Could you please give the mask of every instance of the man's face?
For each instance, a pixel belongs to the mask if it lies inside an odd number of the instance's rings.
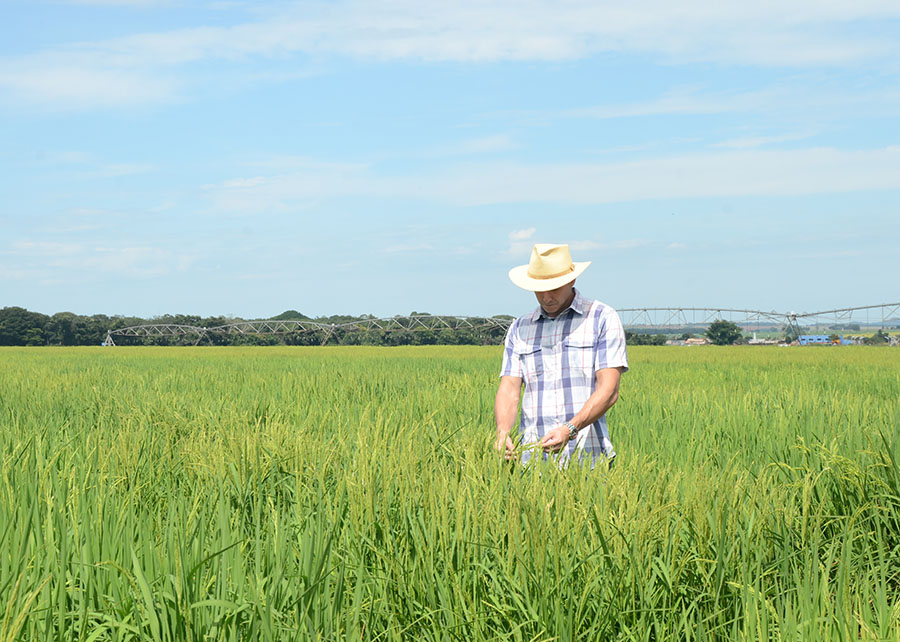
[[[574,281],[555,289],[544,292],[535,292],[535,295],[541,307],[547,316],[554,318],[569,306],[574,298]]]

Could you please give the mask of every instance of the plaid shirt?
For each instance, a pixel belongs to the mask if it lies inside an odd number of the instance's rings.
[[[519,430],[522,434],[524,444],[538,442],[548,430],[570,420],[583,406],[596,387],[596,371],[606,368],[628,367],[624,331],[620,320],[614,309],[600,302],[586,299],[576,291],[572,304],[555,318],[548,318],[539,306],[533,313],[517,318],[507,332],[500,376],[521,377],[524,384]],[[566,461],[576,451],[594,458],[615,456],[604,416],[578,432],[577,438],[569,442],[561,453],[561,460]],[[523,457],[523,464],[528,458],[527,452]]]

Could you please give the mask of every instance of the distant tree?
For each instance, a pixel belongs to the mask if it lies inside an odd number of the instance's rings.
[[[835,343],[839,342],[840,338],[839,334],[833,333],[829,335],[828,339],[830,343]]]
[[[44,332],[40,327],[32,327],[27,330],[24,335],[24,344],[28,346],[41,346],[46,344]]]
[[[732,322],[720,319],[711,323],[705,334],[712,344],[719,345],[733,345],[742,335],[741,328]]]
[[[47,336],[47,340],[50,345],[59,345],[68,346],[75,345],[75,326],[78,317],[74,313],[68,312],[60,312],[51,316],[45,328],[45,333]]]
[[[100,314],[96,314],[89,317],[81,317],[85,321],[77,326],[82,330],[80,336],[75,337],[79,345],[101,345],[105,338],[112,321],[107,315]]]
[[[383,345],[395,346],[406,345],[410,345],[412,342],[411,332],[407,330],[393,330],[385,333]]]
[[[686,332],[680,336],[681,341],[685,341],[688,339],[693,338],[694,335],[690,333]]]
[[[316,322],[337,326],[326,331],[321,329],[309,331],[298,330],[278,335],[247,335],[210,332],[200,337],[194,335],[178,336],[132,336],[114,335],[115,344],[157,346],[192,344],[199,339],[199,345],[318,345],[322,344],[373,345],[501,345],[507,330],[501,327],[488,327],[484,318],[473,318],[474,327],[429,329],[419,328],[405,331],[372,329],[367,331],[346,330],[340,327],[343,323],[375,319],[374,315],[364,314],[359,316],[339,315],[316,318]],[[164,323],[214,328],[243,320],[229,316],[207,317],[179,314],[166,314],[147,319],[136,317],[98,315],[86,316],[65,312],[56,313],[51,317],[21,308],[9,307],[0,309],[0,345],[98,345],[105,340],[108,331],[155,323]],[[665,335],[639,335],[632,343],[651,345],[664,344]],[[288,310],[272,320],[290,319],[305,320],[309,318],[294,310]],[[425,312],[412,312],[416,316],[429,314]]]
[[[437,343],[437,334],[432,330],[424,329],[420,329],[411,333],[411,341],[413,345],[433,345]]]
[[[0,310],[0,345],[22,346],[27,345],[40,345],[44,344],[43,331],[50,318],[40,313],[32,312],[20,307],[5,307]],[[40,343],[33,343],[38,340],[40,336]],[[29,332],[36,329],[38,332]]]
[[[286,310],[280,314],[271,318],[271,320],[307,320],[310,318],[295,310]]]
[[[665,345],[667,335],[661,334],[656,334],[634,333],[629,331],[625,331],[626,343],[629,345]]]
[[[873,336],[865,338],[863,342],[867,345],[883,345],[889,342],[889,335],[884,332],[883,330],[879,329]]]

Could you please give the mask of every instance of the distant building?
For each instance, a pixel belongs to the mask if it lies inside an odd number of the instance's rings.
[[[852,341],[844,339],[843,335],[838,335],[838,339],[836,341],[832,341],[829,337],[829,335],[800,335],[798,338],[799,345],[807,346],[808,345],[848,345]]]

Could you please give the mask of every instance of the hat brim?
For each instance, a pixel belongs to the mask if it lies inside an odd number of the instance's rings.
[[[537,279],[528,275],[528,265],[519,266],[512,268],[509,272],[509,278],[515,285],[523,289],[534,292],[543,292],[555,289],[573,281],[584,272],[591,263],[591,261],[585,262],[573,262],[574,270],[561,276],[549,279]]]

